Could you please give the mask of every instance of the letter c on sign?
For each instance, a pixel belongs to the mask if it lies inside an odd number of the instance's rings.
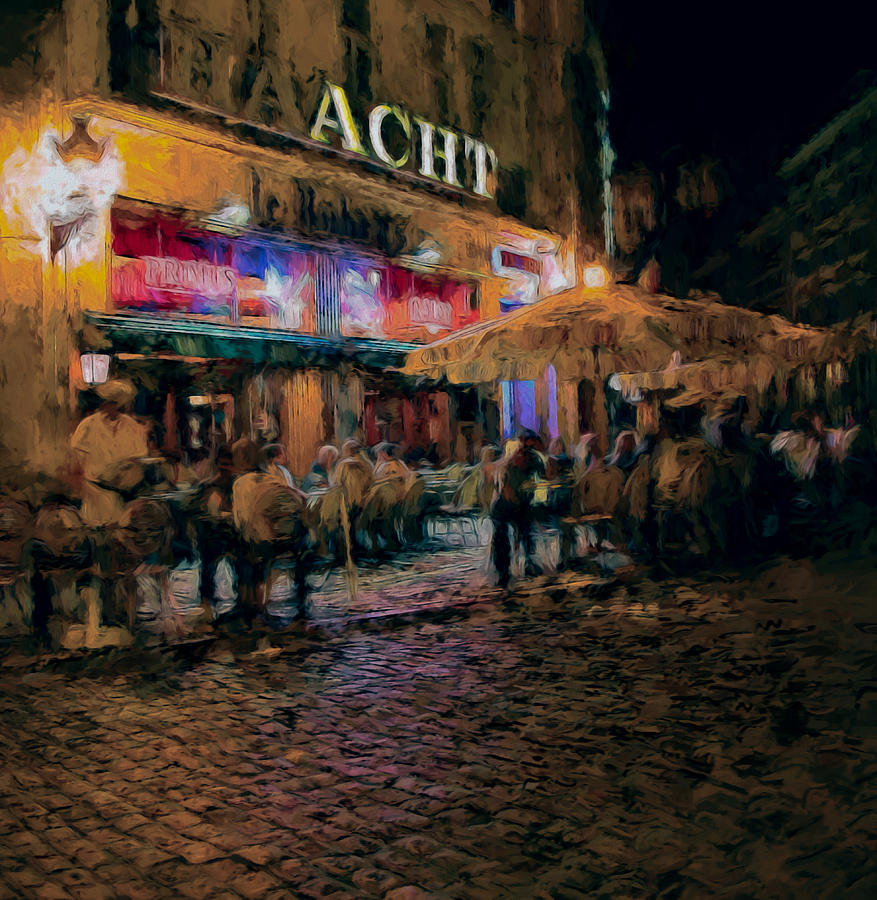
[[[394,168],[400,168],[406,164],[410,156],[411,125],[409,116],[401,111],[399,107],[382,104],[373,108],[369,114],[369,134],[372,147],[375,154],[380,161]],[[402,128],[409,145],[404,154],[398,159],[393,158],[387,150],[383,142],[382,129],[383,122],[387,115],[393,115],[400,124]]]

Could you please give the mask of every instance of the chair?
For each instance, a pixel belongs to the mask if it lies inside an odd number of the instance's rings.
[[[446,504],[439,509],[438,513],[430,517],[433,525],[431,537],[436,538],[459,534],[464,548],[469,546],[469,535],[473,538],[472,546],[476,547],[480,546],[479,521],[480,517],[477,509],[473,507],[458,507],[452,504]],[[459,527],[455,532],[455,525]]]
[[[32,517],[29,507],[22,503],[6,501],[0,503],[0,628],[19,634],[24,634],[32,630],[34,623],[34,606],[31,582],[31,563],[28,549],[32,523]]]

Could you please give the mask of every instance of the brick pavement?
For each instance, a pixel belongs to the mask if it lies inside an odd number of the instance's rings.
[[[490,602],[434,620],[350,629],[343,634],[279,634],[263,652],[241,652],[220,643],[197,665],[149,655],[118,655],[78,672],[65,662],[28,672],[0,671],[0,898],[39,898],[522,897],[874,896],[875,719],[873,573],[842,593],[833,581],[807,569],[794,580],[767,573],[754,583],[621,584],[602,598],[559,586],[525,589],[511,607]]]

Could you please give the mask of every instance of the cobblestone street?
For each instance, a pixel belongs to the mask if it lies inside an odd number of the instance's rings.
[[[0,776],[0,898],[76,898],[485,897],[874,897],[877,891],[875,796],[877,792],[874,572],[837,574],[799,563],[738,582],[730,580],[524,585],[508,605],[494,600],[412,621],[386,619],[343,628],[294,629],[245,648],[220,640],[199,660],[139,651],[0,671],[3,770]]]

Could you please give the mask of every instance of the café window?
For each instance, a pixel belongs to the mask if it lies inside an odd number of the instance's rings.
[[[497,204],[501,211],[508,215],[518,218],[524,218],[527,210],[527,174],[524,169],[519,166],[511,166],[501,170],[499,174],[499,181],[497,193]]]
[[[109,47],[109,82],[111,91],[141,97],[152,87],[159,69],[160,39],[161,28],[158,17],[158,6],[155,0],[143,0],[137,4],[124,0],[109,0],[107,12],[107,36]]]
[[[397,267],[390,267],[386,274],[387,292],[387,307],[386,325],[389,336],[402,340],[430,342],[445,334],[477,322],[479,317],[477,305],[473,307],[471,299],[475,293],[473,286],[465,282],[438,275],[430,275],[411,271]]]
[[[345,67],[346,75],[344,87],[349,96],[358,100],[371,100],[372,61],[370,48],[364,40],[354,35],[350,35],[345,38]]]
[[[341,7],[341,25],[364,36],[368,36],[370,32],[370,13],[368,0],[342,0]]]
[[[482,136],[490,105],[490,99],[488,87],[488,71],[491,67],[492,55],[490,48],[479,40],[469,41],[466,54],[469,79],[470,130],[475,137]]]
[[[235,316],[236,283],[234,270],[230,266],[228,242],[217,236],[187,227],[182,221],[169,218],[131,216],[114,211],[112,219],[112,300],[116,308],[173,314],[185,314],[222,321],[232,321]]]
[[[314,294],[314,261],[310,253],[278,243],[247,238],[232,238],[200,228],[172,215],[144,214],[117,209],[112,212],[112,257],[111,300],[115,310],[174,316],[310,333],[315,331]]]
[[[441,24],[425,22],[426,56],[428,64],[439,70],[445,70],[452,39],[452,31],[446,26]]]
[[[512,23],[515,23],[515,0],[490,0],[491,11]]]
[[[444,334],[477,322],[479,317],[477,306],[473,308],[469,299],[475,290],[467,283],[437,275],[433,276],[397,267],[356,260],[337,260],[339,302],[342,334],[353,337],[385,338],[404,341],[429,342]]]

